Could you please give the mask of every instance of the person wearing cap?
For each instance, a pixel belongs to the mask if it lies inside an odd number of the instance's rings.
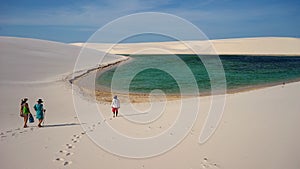
[[[23,127],[26,128],[28,127],[27,124],[28,119],[30,112],[29,106],[27,102],[28,100],[28,98],[25,98],[21,100],[21,103],[20,116],[24,118],[24,123]]]
[[[43,104],[43,100],[42,99],[38,99],[37,102],[38,103],[34,105],[34,108],[36,112],[36,117],[39,121],[38,127],[42,127],[42,126],[41,124],[44,118],[44,113],[46,110],[44,108],[42,102]]]
[[[113,118],[114,117],[118,116],[118,110],[120,107],[120,102],[118,98],[116,97],[118,96],[114,96],[111,104],[113,114]]]

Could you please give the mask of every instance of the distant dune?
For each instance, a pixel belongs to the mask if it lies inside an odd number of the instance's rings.
[[[112,44],[99,44],[91,43],[85,44],[87,47],[110,53],[115,54],[196,54],[207,54],[230,55],[274,55],[283,56],[287,55],[294,56],[300,56],[300,38],[273,37],[260,37],[258,38],[245,38],[225,39],[205,41],[199,41],[167,42],[161,42],[139,43],[123,43],[112,46]],[[84,43],[71,43],[77,46],[82,46]]]

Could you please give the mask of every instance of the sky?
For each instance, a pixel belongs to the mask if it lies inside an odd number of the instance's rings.
[[[172,14],[178,16],[187,20],[196,26],[206,34],[209,39],[217,39],[247,37],[296,37],[300,38],[300,0],[97,0],[25,0],[27,1],[19,0],[0,0],[0,36],[8,36],[34,38],[68,43],[73,42],[85,42],[93,33],[106,24],[120,17],[140,12],[160,12]],[[165,41],[168,40],[160,37],[150,37],[144,36],[132,40],[132,42],[155,41]],[[185,39],[189,41],[194,39]],[[105,41],[110,42],[107,38]]]

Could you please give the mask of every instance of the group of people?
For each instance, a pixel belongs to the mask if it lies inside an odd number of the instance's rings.
[[[21,100],[20,116],[24,118],[24,128],[28,127],[27,124],[29,117],[32,116],[31,113],[28,103],[27,104],[28,98],[25,98]],[[42,123],[44,119],[44,114],[46,111],[46,109],[44,109],[43,101],[42,99],[38,99],[36,104],[33,107],[36,112],[36,118],[39,120],[38,127],[42,127]],[[117,117],[118,115],[118,110],[120,107],[120,102],[116,95],[115,97],[114,95],[111,105],[113,114],[113,117]]]
[[[32,117],[31,112],[28,103],[27,104],[28,98],[25,98],[21,100],[20,116],[24,118],[24,128],[28,127],[27,125],[28,119],[31,115]],[[44,119],[44,113],[47,111],[44,108],[43,103],[42,105],[43,101],[42,99],[38,99],[37,102],[38,103],[33,106],[35,107],[33,107],[36,112],[36,118],[38,119],[39,123],[38,122],[38,127],[42,127],[42,123]]]

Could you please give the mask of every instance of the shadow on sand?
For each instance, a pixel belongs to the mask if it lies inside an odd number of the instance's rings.
[[[60,124],[47,124],[42,126],[46,128],[47,127],[64,127],[73,126],[82,125],[79,123],[64,123]]]
[[[129,114],[123,114],[116,116],[118,117],[122,117],[131,116],[135,116],[148,114],[150,113],[146,112],[145,113],[141,113]]]

